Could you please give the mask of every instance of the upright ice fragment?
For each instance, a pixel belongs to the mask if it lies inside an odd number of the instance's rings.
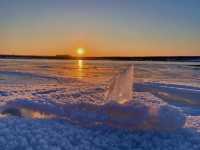
[[[131,100],[132,100],[133,82],[133,80],[134,68],[132,64],[128,69],[119,74],[113,78],[105,94],[105,99],[109,101],[113,101],[120,104],[123,104]]]

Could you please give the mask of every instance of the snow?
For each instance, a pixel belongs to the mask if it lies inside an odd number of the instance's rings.
[[[0,60],[0,113],[0,141],[1,149],[27,149],[32,150],[43,149],[59,149],[63,150],[68,149],[139,149],[143,150],[156,149],[173,150],[196,149],[200,149],[200,111],[198,111],[200,105],[199,101],[200,95],[198,91],[200,87],[200,70],[186,63],[171,63],[129,62],[104,62],[82,61],[82,66],[76,61],[54,61],[42,60],[38,61],[30,60]],[[116,97],[114,102],[104,98],[105,93],[110,84],[110,82],[115,75],[121,73],[122,70],[126,70],[131,64],[134,64],[134,87],[132,92],[132,98],[126,97],[127,101],[119,104]],[[130,82],[130,71],[128,71],[128,79],[119,83],[122,85]],[[122,73],[121,76],[127,76]],[[128,83],[127,88],[130,87]]]
[[[89,128],[85,128],[68,124],[68,123],[62,121],[50,120],[36,120],[21,118],[11,117],[6,118],[2,118],[0,124],[1,132],[0,141],[1,149],[32,149],[36,150],[47,149],[53,149],[51,150],[60,149],[68,150],[79,149],[110,149],[116,150],[125,149],[129,150],[136,149],[146,149],[144,150],[155,149],[172,150],[176,149],[181,150],[194,149],[198,150],[200,148],[200,144],[199,140],[200,136],[193,131],[187,129],[183,129],[172,132],[136,131],[134,133],[124,130],[112,129],[108,127]]]

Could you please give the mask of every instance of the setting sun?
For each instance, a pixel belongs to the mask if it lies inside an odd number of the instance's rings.
[[[85,53],[85,49],[83,48],[79,48],[77,49],[77,53],[80,57],[81,56]]]

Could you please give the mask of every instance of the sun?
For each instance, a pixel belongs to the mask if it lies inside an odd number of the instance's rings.
[[[79,56],[81,56],[85,53],[85,49],[83,48],[78,48],[76,51]]]

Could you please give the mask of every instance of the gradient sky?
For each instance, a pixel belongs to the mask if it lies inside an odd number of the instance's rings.
[[[15,54],[48,55],[65,54],[76,55],[75,50],[79,47],[84,47],[86,51],[85,55],[90,56],[137,56],[180,55],[200,55],[200,0],[0,0],[0,54]]]

